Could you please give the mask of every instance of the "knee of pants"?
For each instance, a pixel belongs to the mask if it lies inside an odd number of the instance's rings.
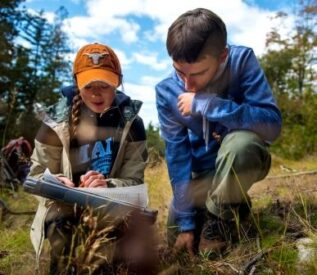
[[[217,161],[218,163],[222,160],[232,160],[232,164],[233,164],[237,170],[241,167],[246,168],[249,166],[253,167],[255,166],[259,167],[263,167],[263,163],[269,161],[270,155],[264,143],[255,133],[248,131],[235,131],[235,132],[228,134],[223,141],[220,149],[218,153]]]

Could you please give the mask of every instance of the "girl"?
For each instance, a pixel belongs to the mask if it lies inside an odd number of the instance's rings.
[[[145,164],[147,158],[145,129],[141,118],[137,115],[142,102],[132,100],[122,92],[116,90],[121,85],[122,77],[120,63],[114,51],[108,46],[96,43],[84,46],[77,53],[73,67],[73,74],[75,81],[73,101],[64,96],[56,105],[49,108],[35,140],[35,148],[31,159],[32,163],[29,176],[41,178],[46,167],[68,187],[109,187],[137,185],[143,183]],[[83,223],[81,209],[50,200],[39,198],[40,202],[31,230],[31,239],[36,252],[38,262],[45,236],[49,240],[51,251],[51,266],[50,270],[52,274],[64,272],[70,265],[71,247],[78,244],[74,239],[74,233],[79,224]],[[111,251],[107,255],[103,255],[105,260],[98,260],[98,264],[111,260]]]

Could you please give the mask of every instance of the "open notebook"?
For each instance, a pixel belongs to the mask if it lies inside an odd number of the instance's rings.
[[[81,191],[98,195],[103,197],[108,198],[114,201],[126,203],[137,206],[143,208],[147,207],[149,199],[148,198],[148,192],[146,184],[139,184],[141,185],[123,187],[107,188],[102,187],[94,188],[75,188]],[[42,178],[46,181],[52,182],[56,182],[56,184],[62,184],[55,176],[50,173],[49,169],[46,169]]]

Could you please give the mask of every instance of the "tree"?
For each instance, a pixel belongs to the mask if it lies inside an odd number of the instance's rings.
[[[268,35],[266,44],[267,48],[267,53],[261,58],[261,62],[281,109],[283,118],[283,128],[281,137],[273,148],[276,152],[284,156],[297,159],[309,154],[314,153],[317,149],[317,143],[316,139],[317,133],[317,95],[316,84],[317,74],[315,66],[317,62],[317,0],[300,0],[294,13],[295,19],[295,27],[285,39],[278,29],[273,29]],[[277,18],[284,20],[290,15],[281,12],[277,14]]]
[[[17,24],[21,17],[21,13],[16,9],[22,1],[20,0],[4,0],[0,2],[0,70],[0,80],[1,112],[2,120],[0,120],[2,132],[6,132],[7,126],[5,122],[6,117],[13,112],[14,107],[15,97],[13,83],[11,80],[14,73],[12,66],[12,61],[14,57],[14,41],[18,35]]]
[[[160,136],[159,129],[158,127],[153,126],[152,122],[150,122],[146,130],[147,138],[147,144],[148,148],[154,148],[158,153],[162,158],[165,154],[165,146],[163,141]]]
[[[15,10],[21,2],[21,0],[4,0],[0,2],[0,53],[0,81],[1,87],[7,87],[9,81],[10,75],[10,64],[13,56],[14,48],[14,40],[17,36],[18,32],[16,28],[16,22],[18,21],[21,14]]]
[[[28,69],[28,73],[23,75],[25,80],[21,89],[21,94],[24,93],[25,100],[24,103],[26,111],[32,108],[34,102],[41,102],[47,105],[54,103],[57,97],[57,92],[60,87],[64,79],[69,79],[70,63],[65,60],[65,55],[71,52],[68,46],[68,38],[62,30],[63,21],[67,16],[67,12],[64,8],[60,8],[55,14],[55,19],[53,24],[50,24],[43,16],[43,11],[35,15],[24,12],[25,16],[20,27],[21,31],[21,37],[29,43],[27,50],[28,59],[26,65]]]
[[[159,129],[158,127],[154,127],[152,123],[150,122],[146,130],[147,138],[147,144],[149,155],[149,161],[152,165],[157,163],[161,161],[161,158],[165,156],[165,146],[163,141],[160,136]]]
[[[67,15],[67,11],[61,7],[55,14],[56,17],[54,23],[50,23],[45,19],[43,11],[36,13],[29,13],[24,7],[20,10],[15,6],[15,12],[19,14],[19,19],[15,24],[18,39],[24,43],[17,43],[13,46],[12,53],[8,63],[11,73],[8,79],[9,85],[1,91],[10,110],[4,120],[4,124],[7,126],[2,134],[2,145],[9,139],[16,136],[22,135],[33,141],[38,124],[33,113],[33,106],[35,102],[40,102],[46,106],[55,103],[59,95],[57,92],[65,79],[71,79],[69,75],[71,71],[70,63],[65,60],[65,56],[70,52],[68,45],[68,39],[62,28],[63,22]],[[10,125],[16,125],[19,127],[7,127]]]

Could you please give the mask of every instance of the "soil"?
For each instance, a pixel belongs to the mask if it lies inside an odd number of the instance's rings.
[[[254,184],[248,192],[251,198],[258,199],[264,196],[271,196],[273,201],[277,199],[293,201],[293,200],[301,195],[306,195],[313,198],[317,198],[317,173],[309,173],[304,174],[293,174],[277,176],[270,176],[263,180]]]

